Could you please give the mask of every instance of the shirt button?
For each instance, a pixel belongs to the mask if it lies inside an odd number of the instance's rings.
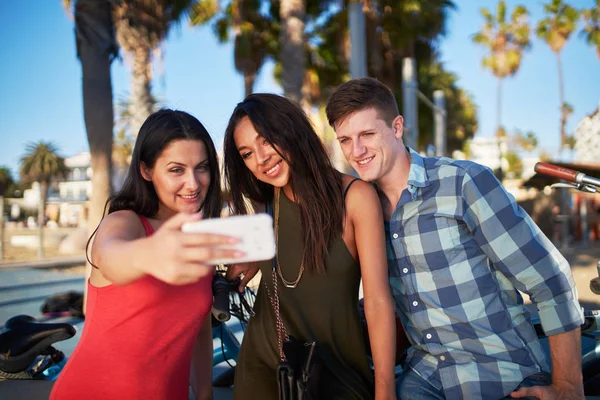
[[[412,305],[416,307],[418,304],[418,302],[417,301],[413,301]]]
[[[441,357],[440,355],[440,360],[443,361],[445,361],[446,357],[442,355]]]
[[[405,268],[401,271],[403,271],[403,273],[408,273],[408,268]]]
[[[432,337],[432,335],[430,334],[426,334],[426,338],[429,339],[433,338]]]
[[[392,235],[394,239],[397,239],[399,235],[396,233],[395,233]]]

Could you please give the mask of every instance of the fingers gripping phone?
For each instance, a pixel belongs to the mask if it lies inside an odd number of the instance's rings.
[[[238,238],[239,242],[235,244],[221,246],[224,248],[229,248],[238,250],[243,252],[245,256],[238,258],[227,258],[210,260],[215,264],[232,264],[272,259],[275,255],[276,247],[275,243],[272,217],[264,213],[259,214],[235,216],[220,218],[208,219],[195,222],[186,223],[182,225],[182,232],[201,233],[209,233],[225,235]]]

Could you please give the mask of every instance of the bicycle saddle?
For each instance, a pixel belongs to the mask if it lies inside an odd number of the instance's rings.
[[[76,330],[72,325],[65,323],[39,323],[33,317],[26,315],[18,315],[11,318],[6,322],[3,330],[0,334],[0,370],[9,373],[16,373],[27,369],[33,362],[35,358],[54,343],[60,341],[68,339],[75,335]]]

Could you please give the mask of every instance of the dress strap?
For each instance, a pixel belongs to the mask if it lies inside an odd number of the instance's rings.
[[[352,185],[355,182],[361,179],[357,178],[355,178],[348,184],[344,191],[343,195],[344,201],[345,199],[349,189]]]
[[[144,228],[146,235],[146,236],[150,236],[155,232],[154,229],[146,217],[142,215],[139,215],[140,220]]]

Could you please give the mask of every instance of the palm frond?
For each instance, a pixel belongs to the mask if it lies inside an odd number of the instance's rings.
[[[59,155],[56,145],[52,142],[48,142],[42,141],[29,143],[26,147],[26,153],[21,158],[21,164],[20,173],[23,180],[28,181],[48,182],[54,177],[62,177],[68,172],[64,162],[64,158]]]

